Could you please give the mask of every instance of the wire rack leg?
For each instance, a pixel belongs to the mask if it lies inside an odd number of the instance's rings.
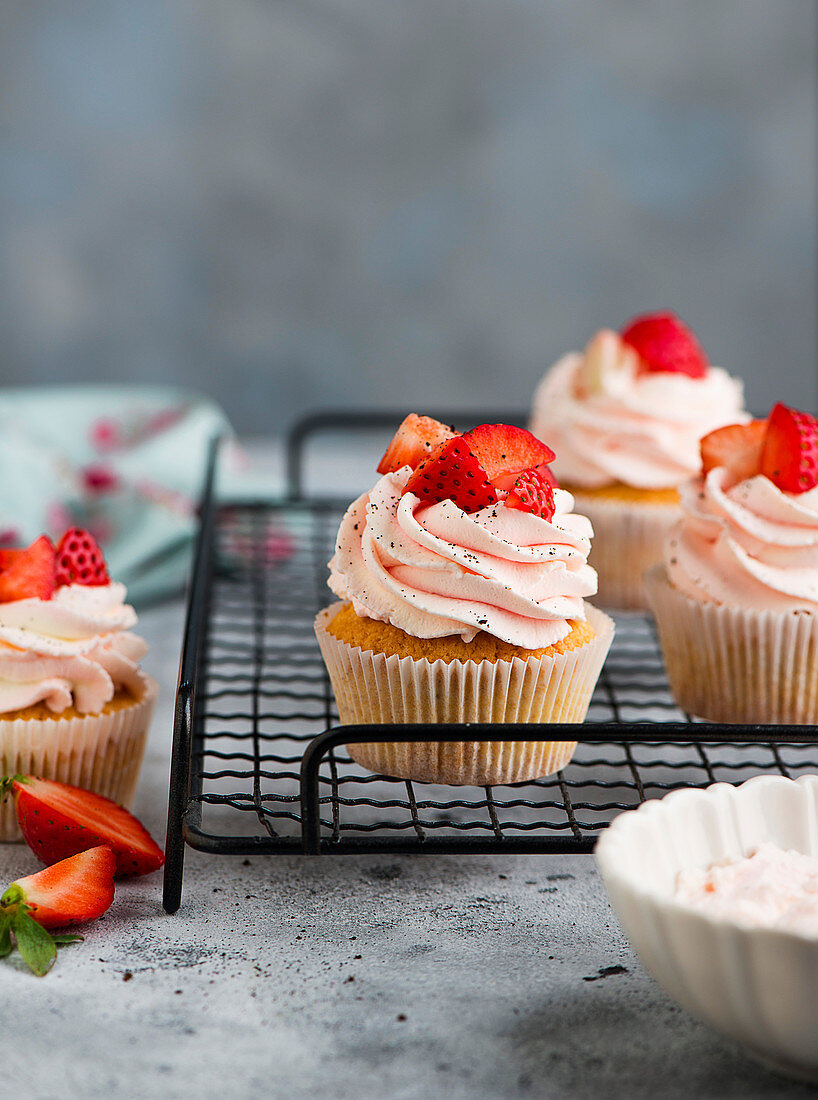
[[[175,726],[175,741],[171,764],[163,888],[163,907],[168,914],[177,913],[181,903],[185,848],[183,832],[183,820],[187,805],[190,770],[190,730],[191,702],[189,693],[180,689]]]

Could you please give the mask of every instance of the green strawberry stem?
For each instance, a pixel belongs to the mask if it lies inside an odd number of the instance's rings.
[[[20,783],[24,784],[28,782],[29,777],[24,775],[17,774],[12,776],[5,776],[0,779],[0,803],[9,795],[13,793],[15,784]]]
[[[25,904],[25,894],[22,888],[16,883],[12,883],[6,890],[0,898],[0,906],[4,909],[11,909]]]
[[[83,936],[70,933],[51,933],[40,925],[30,914],[31,907],[26,904],[24,892],[17,883],[11,883],[0,899],[0,958],[8,956],[12,952],[15,941],[20,955],[34,974],[41,977],[47,974],[56,960],[58,947],[83,941]]]

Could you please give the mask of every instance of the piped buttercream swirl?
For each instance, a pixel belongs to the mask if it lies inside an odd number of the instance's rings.
[[[0,604],[0,713],[6,713],[44,702],[55,714],[72,705],[81,713],[98,713],[121,686],[139,694],[144,682],[137,663],[147,651],[146,642],[128,629],[136,623],[136,615],[132,607],[124,602],[126,591],[124,585],[114,583],[104,586],[72,585],[58,588],[50,600],[31,598]]]
[[[530,650],[550,646],[570,633],[569,621],[585,619],[583,598],[596,593],[596,573],[586,562],[593,530],[587,517],[573,513],[573,496],[565,490],[555,490],[555,514],[551,521],[497,503],[470,515],[449,500],[430,505],[403,491],[412,471],[408,466],[381,478],[371,491],[360,496],[347,510],[339,529],[335,552],[330,562],[329,588],[339,597],[351,601],[357,615],[387,622],[420,639],[457,635],[470,642],[481,629],[508,643]]]
[[[761,474],[732,485],[726,469],[719,467],[685,485],[681,492],[682,519],[671,529],[665,544],[665,562],[670,582],[683,593],[698,600],[775,611],[818,610],[818,488],[802,494],[786,493]]]
[[[558,479],[576,487],[597,488],[619,482],[640,489],[675,488],[700,470],[699,440],[703,435],[724,425],[750,419],[743,411],[743,384],[720,368],[710,366],[702,379],[677,373],[641,371],[637,357],[613,332],[602,331],[583,353],[569,353],[549,369],[535,392],[531,422],[532,433],[547,441],[557,454],[552,467]]]

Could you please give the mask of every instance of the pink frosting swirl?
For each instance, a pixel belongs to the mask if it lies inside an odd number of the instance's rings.
[[[726,469],[719,467],[683,486],[681,498],[683,517],[668,534],[665,547],[665,564],[673,586],[694,599],[761,610],[783,611],[806,610],[818,612],[818,488],[799,495],[780,490],[767,478],[759,475],[731,485]]]
[[[59,588],[50,601],[33,598],[0,604],[0,714],[42,702],[57,714],[72,705],[81,713],[99,713],[120,686],[139,694],[145,684],[137,663],[148,650],[145,641],[127,629],[137,622],[133,608],[124,603],[125,589],[120,583],[103,586],[72,585]]]
[[[693,378],[683,374],[640,371],[637,354],[615,333],[605,330],[597,334],[583,354],[571,353],[559,360],[545,375],[535,393],[531,422],[532,433],[547,441],[556,453],[553,468],[557,478],[577,487],[596,488],[618,482],[642,489],[674,488],[700,470],[699,439],[718,427],[750,419],[743,411],[743,385],[720,368],[710,366],[704,378]]]
[[[569,619],[585,620],[583,598],[596,593],[596,573],[587,563],[592,528],[587,518],[572,512],[573,496],[564,490],[555,491],[556,513],[551,521],[497,504],[468,515],[450,500],[435,504],[422,503],[414,494],[402,492],[412,472],[406,467],[381,478],[370,492],[362,495],[348,509],[340,525],[335,552],[330,562],[329,587],[342,599],[350,600],[358,615],[388,622],[416,638],[432,638],[457,635],[470,642],[481,629],[522,649],[540,649],[555,643],[570,633]]]

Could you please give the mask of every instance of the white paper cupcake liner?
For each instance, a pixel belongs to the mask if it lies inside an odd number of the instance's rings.
[[[759,611],[695,601],[672,587],[663,564],[648,570],[645,580],[656,621],[671,689],[680,708],[695,716],[723,723],[743,723],[818,724],[818,615],[806,611],[788,612]]]
[[[646,569],[662,560],[662,549],[666,534],[681,515],[679,504],[633,502],[599,497],[572,489],[577,503],[576,511],[587,516],[592,523],[594,535],[588,561],[598,574],[598,601],[602,606],[624,610],[643,610],[649,608],[643,578]]]
[[[597,609],[586,605],[587,617],[597,636],[581,647],[564,654],[506,661],[432,661],[377,653],[349,645],[330,634],[325,628],[343,604],[339,602],[322,611],[315,620],[316,635],[332,682],[342,724],[469,723],[582,723],[614,632],[613,620]],[[524,781],[552,773],[569,762],[577,742],[531,741],[521,742],[363,743],[346,746],[354,760],[377,773],[422,781],[481,785]]]
[[[24,719],[0,720],[0,775],[31,774],[88,789],[128,806],[133,799],[159,685],[151,678],[144,675],[144,694],[140,700],[110,713],[72,718]],[[12,798],[8,797],[0,807],[0,841],[21,840]]]

